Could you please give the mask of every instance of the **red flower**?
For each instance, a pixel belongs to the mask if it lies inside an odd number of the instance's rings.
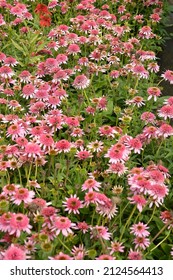
[[[40,26],[44,27],[52,25],[51,24],[51,17],[50,19],[49,15],[45,15],[47,14],[43,15],[40,15],[40,22],[39,20]]]
[[[38,4],[36,7],[35,11],[34,9],[35,13],[36,13],[40,15],[44,15],[42,16],[46,15],[50,15],[51,14],[48,9],[48,7],[44,4]]]

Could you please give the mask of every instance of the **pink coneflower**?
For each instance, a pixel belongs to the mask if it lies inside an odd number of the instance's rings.
[[[30,84],[25,85],[22,89],[22,96],[27,99],[35,97],[34,96],[35,90],[36,90],[34,85]]]
[[[75,155],[78,159],[83,160],[87,159],[92,157],[92,154],[88,151],[84,149],[83,150],[82,146],[80,151],[77,151],[76,155]]]
[[[97,260],[115,260],[115,257],[105,254],[101,255],[100,256],[95,259]]]
[[[87,232],[88,232],[89,226],[86,222],[78,222],[76,226],[76,230],[77,229],[81,230],[84,234]]]
[[[64,54],[58,54],[56,57],[56,59],[58,63],[58,65],[65,64],[66,64],[68,60],[68,56]]]
[[[117,135],[117,131],[112,127],[108,125],[105,125],[99,128],[99,134],[102,136],[110,137],[114,138],[115,136],[116,133]]]
[[[115,163],[110,164],[108,169],[107,170],[108,173],[114,173],[118,175],[119,176],[120,176],[127,172],[128,169],[127,168],[123,163],[119,162]]]
[[[172,221],[173,221],[173,218],[172,211],[164,210],[166,211],[162,211],[160,215],[161,220],[166,224]],[[173,227],[173,224],[171,224],[172,225]]]
[[[65,217],[57,217],[54,222],[53,225],[52,231],[55,231],[57,236],[61,231],[64,236],[68,236],[69,234],[73,233],[71,229],[71,227],[73,227],[76,225],[70,221],[69,218]]]
[[[66,124],[70,126],[71,127],[76,127],[80,125],[79,120],[77,117],[66,117],[65,120]]]
[[[82,245],[77,246],[79,247],[73,246],[72,250],[72,254],[75,260],[83,260],[85,256],[87,253],[87,252],[84,247],[82,243]]]
[[[89,106],[85,109],[88,114],[94,115],[96,111],[96,108],[92,107],[93,106]]]
[[[10,195],[10,196],[15,194],[17,189],[19,186],[19,185],[12,184],[8,184],[3,187],[3,191],[2,194]]]
[[[157,184],[153,184],[149,192],[149,193],[152,197],[156,206],[159,206],[159,204],[162,204],[166,195],[168,194],[168,190],[167,186],[162,184],[163,185]],[[151,201],[150,206],[152,206],[152,202]]]
[[[135,244],[135,249],[139,249],[138,248],[145,250],[148,246],[149,248],[150,243],[149,239],[143,236],[138,236],[134,239],[133,243]]]
[[[15,193],[12,197],[11,199],[13,202],[14,203],[18,205],[20,205],[23,201],[24,203],[28,203],[32,202],[33,198],[35,195],[34,191],[29,191],[28,189],[24,188],[17,188]]]
[[[87,57],[82,57],[78,60],[78,64],[83,66],[87,66],[89,61]]]
[[[54,142],[54,141],[51,135],[47,134],[41,134],[39,138],[37,143],[41,145],[45,151],[45,149],[49,149],[53,146]]]
[[[139,224],[134,224],[133,227],[132,225],[130,229],[131,229],[130,233],[132,233],[136,236],[142,237],[146,237],[149,236],[150,233],[149,232],[147,229],[149,228],[147,225],[141,222],[137,223]]]
[[[80,53],[80,47],[76,44],[70,44],[68,48],[67,49],[67,53],[70,54],[74,55]]]
[[[3,62],[5,60],[6,56],[4,53],[0,52],[0,62]]]
[[[121,242],[113,241],[111,243],[111,249],[110,247],[111,251],[110,254],[112,254],[116,252],[124,252],[124,248],[125,248],[122,244]]]
[[[41,156],[42,152],[39,145],[35,143],[29,142],[25,145],[25,149],[24,154],[25,155],[32,158],[36,158]]]
[[[82,202],[76,195],[75,193],[75,195],[71,195],[70,198],[65,198],[65,200],[67,201],[63,202],[63,206],[65,207],[65,211],[69,211],[67,212],[70,213],[79,214],[79,209],[83,207]]]
[[[44,132],[44,130],[43,126],[34,126],[36,127],[32,127],[30,130],[30,133],[31,135],[37,137],[35,138],[39,138]]]
[[[38,189],[42,188],[41,187],[37,181],[38,180],[34,180],[30,181],[29,179],[28,184],[28,186],[31,187]]]
[[[156,23],[154,22],[158,22],[162,19],[161,18],[158,13],[154,13],[150,15],[150,19],[152,20],[152,22]]]
[[[133,139],[129,139],[125,144],[129,149],[134,151],[134,153],[136,153],[140,154],[141,150],[143,150],[142,146],[142,142],[137,138],[131,138]]]
[[[97,200],[96,204],[97,204],[96,208],[96,212],[103,216],[105,216],[109,219],[112,219],[117,213],[118,212],[117,209],[116,203],[115,203],[112,198],[112,200],[108,198],[104,195],[99,193],[97,193]]]
[[[15,142],[19,145],[17,146],[24,147],[28,142],[28,140],[24,137],[18,137],[19,138],[16,138]]]
[[[131,202],[129,203],[134,204],[136,205],[138,210],[140,211],[138,212],[142,212],[143,207],[145,206],[147,202],[143,195],[133,195],[133,196],[128,198]]]
[[[4,20],[3,16],[2,15],[1,13],[0,15],[0,26],[7,24],[6,23]]]
[[[59,97],[60,99],[61,100],[68,96],[68,95],[66,91],[64,89],[60,88],[61,89],[58,89],[54,91],[53,92],[53,96]]]
[[[112,70],[110,73],[110,77],[114,78],[114,79],[119,77],[120,73],[118,70]]]
[[[169,105],[173,105],[173,96],[169,97],[166,101],[165,99],[163,103]]]
[[[109,158],[109,162],[112,163],[116,163],[122,161],[126,161],[128,158],[129,153],[130,153],[129,149],[126,148],[126,146],[120,143],[116,143],[118,144],[113,145],[108,151],[105,155],[106,158]]]
[[[143,65],[139,64],[137,64],[132,67],[132,72],[140,78],[146,78],[147,79],[149,75],[149,72],[145,69]]]
[[[31,232],[31,230],[29,230],[33,227],[30,225],[29,224],[29,219],[26,215],[19,213],[15,214],[13,214],[10,220],[10,225],[9,223],[10,228],[9,232],[10,236],[12,234],[16,234],[16,237],[19,237],[20,236],[22,231],[26,231],[29,235]]]
[[[99,191],[100,186],[101,188],[101,183],[98,182],[94,179],[90,178],[86,180],[82,186],[82,191],[84,191],[89,190],[87,191],[92,192],[94,190]]]
[[[156,169],[150,170],[149,167],[149,165],[147,169],[148,173],[149,179],[151,183],[156,184],[154,183],[163,184],[165,179],[165,178],[161,171],[160,171]]]
[[[86,193],[84,198],[85,204],[84,202],[85,206],[87,206],[91,203],[97,203],[98,201],[97,193],[93,191]]]
[[[0,230],[3,232],[9,232],[10,228],[10,223],[13,213],[9,212],[5,213],[0,216]]]
[[[29,205],[33,205],[36,206],[41,209],[42,209],[47,206],[51,204],[50,201],[48,204],[44,199],[40,198],[37,198],[33,199],[31,204]]]
[[[166,138],[172,135],[173,135],[173,127],[171,125],[164,123],[166,124],[162,124],[158,129],[157,132],[158,136],[160,136]]]
[[[37,100],[41,100],[45,101],[48,100],[48,95],[49,97],[48,92],[47,90],[40,90],[40,89],[36,91],[34,96],[36,99]]]
[[[34,251],[35,253],[37,249],[35,245],[36,245],[36,241],[32,240],[32,237],[28,237],[30,238],[26,238],[28,239],[24,241],[24,247],[26,251],[27,254],[33,254]]]
[[[108,228],[104,227],[105,226],[100,226],[96,225],[96,226],[91,228],[91,238],[97,238],[95,239],[102,238],[105,240],[109,240],[111,236],[111,233],[108,232]]]
[[[82,75],[76,76],[75,81],[74,79],[73,86],[77,89],[84,89],[88,87],[90,83],[90,81],[83,73]]]
[[[54,216],[57,212],[58,211],[55,207],[51,206],[45,206],[41,211],[40,213],[45,217],[51,218],[54,217]]]
[[[68,255],[63,253],[64,252],[60,252],[60,253],[52,257],[49,257],[50,260],[72,260],[73,258]]]
[[[26,260],[26,254],[25,250],[22,249],[18,246],[13,244],[12,243],[5,252],[3,258],[3,260]]]
[[[50,50],[51,49],[55,49],[53,50],[57,51],[59,47],[58,42],[52,41],[51,41],[47,44],[47,48]]]
[[[53,80],[52,81],[53,83],[57,83],[62,80],[67,81],[69,77],[69,76],[65,70],[58,70],[58,72],[57,70],[53,76]]]
[[[9,108],[14,110],[17,109],[21,109],[21,106],[17,100],[10,100],[8,106]]]
[[[144,112],[143,114],[142,112],[141,119],[142,120],[146,123],[144,124],[150,124],[148,123],[154,124],[155,122],[156,117],[153,113],[149,112]]]
[[[96,140],[95,142],[91,142],[87,145],[88,149],[92,151],[93,152],[101,152],[102,151],[104,147],[103,146],[103,142]]]
[[[15,123],[9,126],[7,130],[7,137],[11,136],[12,140],[14,140],[19,137],[23,137],[26,133],[26,132],[22,126],[16,122]]]
[[[74,137],[82,137],[80,136],[84,135],[83,129],[79,128],[74,128],[71,133],[70,135]]]
[[[30,82],[31,74],[29,71],[26,70],[22,71],[19,75],[20,81],[25,83],[29,83]]]
[[[14,91],[9,88],[5,88],[7,89],[4,89],[4,94],[7,96],[13,96],[14,95]]]
[[[59,153],[63,152],[65,153],[69,152],[71,148],[71,144],[68,140],[62,139],[63,140],[59,140],[59,141],[55,143],[55,146],[58,152]]]
[[[137,106],[138,108],[144,105],[145,105],[144,99],[140,96],[135,96],[134,98],[130,100],[126,100],[126,104],[129,105]]]
[[[167,82],[167,80],[171,83],[169,84],[173,84],[173,71],[169,70],[167,70],[160,76],[163,77]]]
[[[172,119],[173,117],[173,105],[165,105],[161,107],[162,108],[158,110],[158,115],[159,117],[163,117],[164,121],[165,120],[168,118]]]
[[[16,5],[10,8],[10,13],[13,15],[17,15],[15,16],[22,17],[23,15],[23,13],[27,12],[27,10],[26,5],[21,3],[17,3]]]
[[[148,126],[150,127],[145,127],[143,131],[144,136],[148,138],[148,139],[153,138],[157,138],[157,128],[153,126]]]
[[[45,62],[45,66],[46,70],[51,71],[49,72],[54,72],[54,71],[58,65],[58,63],[56,59],[54,58],[47,58]]]
[[[139,37],[143,39],[148,39],[153,38],[154,34],[153,35],[152,30],[150,26],[145,26],[141,27],[141,28],[139,32]]]
[[[130,251],[128,255],[128,259],[131,260],[142,260],[143,258],[142,253],[139,251],[133,251],[131,248]]]
[[[4,60],[4,65],[7,66],[16,66],[18,64],[17,60],[13,57],[9,56],[11,57],[6,57]]]
[[[153,73],[154,72],[155,73],[159,72],[160,68],[160,66],[155,62],[150,62],[149,64],[148,62],[147,70],[149,70]]]
[[[12,70],[9,66],[4,66],[0,67],[0,76],[6,79],[11,78],[14,74]]]
[[[157,96],[158,98],[161,94],[161,92],[159,88],[155,87],[149,87],[147,90],[148,96],[149,94],[148,100],[150,100],[153,96],[155,102],[156,100],[157,102]]]

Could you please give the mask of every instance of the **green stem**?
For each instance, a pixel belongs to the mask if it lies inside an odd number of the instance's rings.
[[[36,181],[38,169],[38,164],[36,162],[35,169],[35,177],[34,175],[35,179]]]
[[[164,226],[153,238],[151,241],[152,244],[153,242],[165,229],[173,222],[171,218],[171,221],[170,221],[166,224]]]
[[[122,231],[119,241],[121,242],[123,236],[126,228],[129,224],[134,213],[136,209],[136,205],[135,205],[127,221],[126,222],[126,223]]]
[[[31,173],[32,167],[32,160],[29,167],[29,171],[27,177],[27,185],[28,185]]]
[[[22,179],[21,175],[20,168],[17,168],[19,176],[20,184],[22,187]]]
[[[88,103],[89,106],[90,102],[85,90],[83,90],[84,95]]]
[[[160,241],[155,247],[151,249],[151,252],[161,245],[169,236],[171,232],[171,230],[170,230],[163,240]]]
[[[154,205],[153,213],[152,214],[148,222],[147,221],[147,225],[150,223],[153,218],[153,217],[155,213],[156,207],[156,205]]]
[[[60,242],[62,246],[68,250],[70,253],[71,251],[71,250],[61,239],[57,236],[58,241]]]

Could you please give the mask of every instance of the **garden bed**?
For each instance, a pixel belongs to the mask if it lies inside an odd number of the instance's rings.
[[[169,5],[164,1],[141,0],[103,1],[92,0],[76,1],[5,1],[0,1],[1,48],[0,59],[0,161],[0,259],[5,260],[21,259],[42,260],[142,260],[172,259],[173,253],[173,240],[172,236],[173,218],[172,212],[173,152],[173,128],[171,124],[173,117],[173,97],[162,96],[161,82],[173,85],[173,70],[167,68],[161,74],[157,55],[163,42],[163,19],[168,15]]]

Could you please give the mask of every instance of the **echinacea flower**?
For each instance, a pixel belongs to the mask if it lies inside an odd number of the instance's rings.
[[[76,195],[75,193],[75,195],[71,195],[70,198],[65,198],[66,201],[63,202],[63,206],[65,207],[65,211],[69,211],[67,212],[70,213],[79,214],[79,209],[83,207],[82,202]]]
[[[35,192],[34,191],[30,191],[26,188],[17,188],[14,194],[12,195],[11,200],[11,202],[12,200],[14,204],[19,205],[23,202],[26,203],[31,203],[35,195]]]
[[[82,191],[84,191],[88,190],[90,193],[90,191],[92,192],[94,190],[99,191],[100,186],[101,188],[101,183],[100,183],[95,180],[96,179],[90,178],[86,180],[82,186]]]
[[[55,255],[56,256],[50,257],[48,258],[51,260],[73,260],[73,258],[66,254],[62,252],[58,252],[60,253]]]
[[[110,255],[104,254],[102,255],[100,255],[100,256],[95,259],[97,260],[115,260],[116,258]]]
[[[139,224],[133,224],[130,229],[131,229],[131,233],[132,233],[136,236],[143,237],[141,236],[145,237],[149,235],[150,234],[148,230],[146,229],[150,228],[145,224],[141,222],[137,223]]]
[[[18,246],[15,244],[11,244],[3,254],[3,260],[26,260],[26,251],[19,246]]]
[[[143,258],[142,252],[138,251],[139,250],[133,251],[135,250],[130,249],[130,251],[128,255],[128,259],[131,260],[142,260]]]
[[[60,217],[56,217],[53,223],[52,231],[55,231],[56,235],[59,235],[61,231],[64,236],[68,236],[70,234],[74,232],[70,229],[72,228],[76,225],[75,224],[71,222],[69,218],[61,216]]]
[[[90,83],[90,81],[83,73],[82,75],[76,76],[75,81],[74,79],[73,86],[77,89],[84,89],[88,87]]]
[[[16,234],[17,238],[18,237],[20,236],[22,231],[26,231],[29,235],[31,232],[31,230],[29,230],[33,227],[29,224],[29,218],[25,215],[21,213],[16,213],[18,214],[13,214],[10,220],[9,226],[10,228],[9,227],[9,232],[10,236],[12,234]]]

